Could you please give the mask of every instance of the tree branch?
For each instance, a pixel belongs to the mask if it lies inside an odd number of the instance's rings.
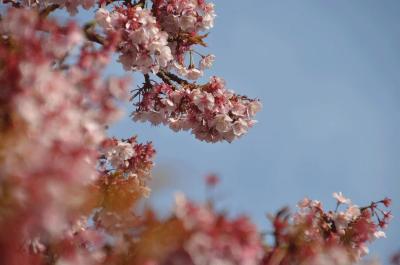
[[[50,13],[54,11],[60,7],[58,4],[54,4],[47,6],[47,7],[39,12],[39,16],[43,18],[47,17]]]
[[[162,82],[164,82],[169,85],[173,87],[174,87],[171,81],[165,73],[166,72],[160,71],[156,74],[156,75],[164,81]]]
[[[175,82],[180,84],[181,85],[188,85],[189,83],[189,82],[183,79],[172,73],[168,72],[164,72],[167,77],[168,77]]]
[[[99,44],[104,45],[106,42],[105,38],[94,32],[93,28],[95,24],[92,22],[88,22],[90,23],[85,24],[83,29],[86,37],[89,40],[95,42]]]

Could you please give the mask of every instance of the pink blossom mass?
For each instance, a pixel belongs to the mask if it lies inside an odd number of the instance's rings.
[[[152,195],[151,186],[156,151],[152,142],[141,143],[133,131],[125,140],[111,136],[108,129],[124,115],[123,102],[130,102],[135,109],[129,114],[133,121],[166,126],[175,132],[188,131],[198,140],[210,143],[238,141],[256,126],[256,116],[262,109],[261,100],[230,90],[222,77],[212,76],[202,80],[217,58],[213,53],[201,53],[207,46],[206,39],[216,20],[215,4],[205,0],[98,0],[31,0],[6,0],[1,2],[0,39],[0,240],[0,264],[9,265],[281,265],[361,264],[371,242],[387,237],[385,231],[392,216],[389,208],[392,202],[390,198],[374,201],[364,206],[358,206],[340,192],[333,194],[337,207],[333,210],[324,210],[322,202],[306,198],[299,202],[296,213],[284,208],[269,216],[271,231],[262,231],[245,215],[231,215],[217,207],[213,197],[205,203],[194,202],[178,192],[172,213],[162,215],[150,207],[147,198]],[[107,68],[114,58],[126,70],[121,76],[107,75]],[[219,184],[218,176],[213,174],[206,177],[207,192],[212,192]],[[82,22],[74,15],[85,11],[87,21]],[[137,85],[133,85],[133,73],[138,77]],[[60,20],[59,13],[68,18]]]

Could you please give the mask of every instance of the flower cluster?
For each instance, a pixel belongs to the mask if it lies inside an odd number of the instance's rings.
[[[203,205],[192,202],[186,199],[184,195],[180,194],[176,198],[175,212],[171,217],[165,220],[158,220],[151,211],[143,220],[138,240],[131,247],[135,253],[127,260],[129,264],[142,264],[161,265],[174,264],[197,265],[214,265],[223,264],[232,265],[236,264],[245,265],[257,265],[261,262],[264,252],[261,236],[257,230],[257,228],[247,217],[243,216],[232,218],[220,213],[217,213],[210,204]]]
[[[188,0],[179,1],[173,0],[153,0],[153,12],[160,23],[163,30],[167,32],[170,36],[170,41],[169,45],[175,60],[171,67],[173,69],[182,76],[191,80],[195,80],[202,76],[204,70],[211,67],[215,59],[215,55],[209,55],[205,56],[193,51],[192,46],[198,44],[205,46],[203,40],[207,35],[200,35],[200,32],[209,30],[214,26],[215,12],[213,3],[206,3],[206,1]],[[201,57],[199,65],[196,69],[193,62],[193,55],[198,55]],[[188,66],[185,66],[185,59],[188,51],[190,55],[190,61]]]
[[[175,1],[162,1],[154,0],[151,10],[144,8],[142,3],[119,5],[114,5],[113,11],[109,11],[104,5],[96,12],[96,22],[103,30],[107,34],[119,32],[122,36],[119,46],[120,55],[119,60],[126,70],[140,71],[145,74],[151,72],[156,74],[161,70],[175,71],[180,75],[191,80],[195,80],[202,76],[204,70],[211,67],[215,59],[214,55],[203,55],[193,50],[194,45],[201,45],[206,46],[203,40],[207,35],[199,35],[199,31],[210,30],[213,26],[215,15],[213,4],[195,0]],[[198,67],[195,67],[193,60],[194,55],[200,56]],[[188,66],[184,65],[188,52],[190,56],[190,61]]]
[[[142,193],[146,195],[150,192],[146,185],[151,176],[151,171],[154,165],[153,159],[155,151],[151,143],[143,144],[138,144],[135,137],[131,137],[130,139],[124,140],[118,140],[114,138],[108,139],[102,143],[104,152],[103,157],[104,158],[101,162],[104,168],[104,171],[110,174],[117,175],[121,178],[126,179],[134,179],[137,183],[136,188],[140,189]],[[108,170],[107,164],[110,166]]]
[[[205,68],[206,69],[207,69],[211,68],[215,60],[215,56],[211,54],[205,56],[200,54],[201,58],[198,64],[198,68],[197,69],[194,65],[192,61],[189,66],[190,67],[186,67],[183,63],[175,62],[174,63],[171,67],[173,69],[182,76],[190,80],[196,80],[203,76]],[[191,55],[191,59],[192,57],[192,53]]]
[[[95,5],[96,0],[65,0],[67,1],[59,0],[6,0],[3,2],[7,3],[11,3],[15,6],[19,6],[20,5],[31,8],[44,10],[47,8],[65,8],[69,14],[74,15],[78,13],[78,7],[82,7],[87,10],[91,8]]]
[[[203,265],[210,264],[238,264],[255,265],[260,263],[263,255],[263,248],[260,234],[259,234],[255,225],[251,223],[247,217],[243,216],[230,220],[226,216],[215,214],[210,206],[199,206],[189,201],[182,195],[177,196],[175,213],[179,221],[181,221],[185,229],[190,232],[190,236],[184,244],[183,247],[192,259],[192,263],[187,264]]]
[[[180,34],[182,32],[196,34],[200,31],[210,30],[214,26],[215,12],[213,3],[207,3],[203,0],[200,1],[196,0],[183,0],[179,1],[175,0],[153,0],[153,10],[160,22],[164,30],[171,34],[176,35]]]
[[[346,198],[340,193],[334,193],[334,197],[337,199],[338,205],[336,210],[327,212],[323,210],[321,202],[306,198],[298,203],[299,210],[295,215],[291,216],[286,209],[279,211],[275,216],[270,216],[274,227],[275,246],[268,251],[263,264],[336,264],[344,265],[353,264],[361,259],[361,257],[368,253],[368,249],[367,245],[378,238],[385,237],[385,233],[382,230],[388,223],[391,217],[390,212],[380,209],[379,206],[388,207],[390,204],[390,200],[386,199],[376,202],[372,202],[368,207],[361,207],[351,204],[350,200]],[[343,204],[348,205],[344,211],[338,211],[338,207]],[[275,263],[278,259],[279,263]]]
[[[144,121],[148,120],[155,124],[168,124],[174,131],[189,130],[199,139],[209,142],[216,142],[225,140],[230,142],[246,133],[255,123],[254,116],[261,108],[260,102],[234,93],[226,88],[223,80],[213,76],[208,84],[200,86],[195,83],[190,83],[180,77],[195,81],[202,76],[205,69],[211,68],[215,58],[213,54],[203,55],[193,50],[194,45],[205,45],[203,40],[207,35],[201,36],[199,32],[211,29],[215,18],[214,5],[205,1],[190,0],[178,1],[160,1],[154,0],[151,10],[144,8],[144,1],[121,5],[114,5],[111,12],[106,4],[97,11],[96,16],[97,23],[107,35],[118,32],[121,36],[118,46],[119,60],[126,70],[140,71],[144,74],[146,81],[145,85],[133,97],[139,96],[138,110],[133,114],[134,120]],[[150,74],[154,74],[162,80],[162,84],[150,79]],[[196,68],[192,57],[196,55],[201,57]],[[189,53],[189,65],[185,66],[186,54]],[[173,81],[179,83],[178,87],[174,86]],[[175,71],[178,75],[174,74],[170,71]]]
[[[88,9],[92,8],[95,4],[96,1],[94,0],[65,0],[67,1],[59,0],[46,0],[44,1],[45,2],[58,5],[65,8],[71,15],[75,15],[78,11],[78,7],[83,7],[84,9]],[[42,2],[43,1],[39,0],[39,2]],[[31,2],[33,1],[28,1]],[[25,1],[27,0],[23,0]]]
[[[116,261],[121,259],[129,264],[167,265],[172,264],[203,265],[217,265],[221,264],[236,265],[294,265],[340,265],[369,264],[360,262],[361,255],[365,252],[367,244],[384,235],[370,213],[374,210],[374,215],[379,212],[378,205],[385,205],[385,200],[373,203],[366,207],[358,207],[358,211],[349,209],[352,205],[342,212],[323,211],[321,202],[303,199],[299,204],[299,211],[294,214],[290,214],[287,209],[280,210],[275,216],[271,216],[273,227],[273,233],[267,233],[273,236],[273,244],[267,243],[257,228],[246,216],[230,217],[225,213],[219,213],[214,209],[212,200],[205,204],[199,204],[189,200],[182,194],[177,194],[174,213],[168,218],[160,219],[149,209],[139,223],[131,227],[133,239],[120,241],[112,247],[117,249],[126,248],[132,251],[135,255],[118,254],[114,257]],[[349,221],[345,234],[340,234],[335,227],[335,217],[342,214],[348,214]]]
[[[99,153],[99,147],[105,138],[107,125],[113,122],[120,114],[116,100],[127,97],[129,79],[110,78],[106,80],[102,78],[102,70],[111,54],[114,40],[110,39],[106,45],[99,49],[85,43],[83,34],[75,24],[60,25],[51,20],[40,18],[37,13],[26,9],[11,9],[0,21],[0,81],[2,85],[0,96],[0,208],[0,227],[9,227],[0,233],[0,244],[2,261],[6,264],[35,264],[28,255],[15,255],[23,241],[30,240],[32,252],[39,252],[45,249],[37,238],[38,234],[46,242],[52,240],[57,241],[68,236],[72,224],[83,215],[91,213],[84,210],[88,201],[87,187],[96,181],[99,175],[97,164]],[[74,58],[67,59],[68,54],[74,54]]]
[[[143,98],[139,105],[138,110],[133,113],[134,119],[138,121],[149,121],[155,125],[162,123],[167,125],[175,131],[184,130],[190,130],[198,139],[210,142],[226,141],[230,142],[246,133],[248,129],[255,124],[254,116],[261,108],[261,103],[257,100],[248,99],[247,97],[237,95],[227,89],[224,81],[217,77],[212,77],[207,84],[200,86],[189,86],[174,90],[170,85],[164,83],[162,84],[151,86],[151,89],[143,94]]]
[[[152,15],[150,11],[139,6],[118,6],[111,12],[104,8],[99,9],[96,14],[96,22],[108,33],[119,32],[121,35],[121,40],[119,44],[119,52],[121,53],[119,60],[126,70],[140,71],[144,73],[152,72],[157,73],[161,68],[165,68],[173,58],[168,43],[168,34],[162,31],[157,24],[156,18]]]

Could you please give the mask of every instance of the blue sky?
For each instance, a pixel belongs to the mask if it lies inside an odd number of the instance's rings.
[[[331,194],[335,191],[341,191],[360,206],[389,195],[394,200],[393,211],[395,217],[387,233],[389,238],[372,245],[371,254],[386,257],[400,248],[400,175],[400,2],[395,0],[323,1],[287,1],[281,0],[235,1],[221,0],[216,3],[218,17],[215,26],[208,39],[209,51],[217,56],[215,67],[207,74],[225,77],[229,87],[242,94],[262,99],[264,107],[258,117],[259,123],[243,138],[231,144],[223,143],[209,144],[198,141],[188,133],[174,133],[167,128],[134,123],[126,118],[111,128],[111,134],[122,137],[138,134],[141,141],[152,140],[158,151],[156,162],[155,185],[166,185],[163,189],[154,192],[153,202],[160,210],[171,209],[174,191],[183,191],[195,200],[203,200],[205,196],[203,176],[212,171],[222,176],[222,184],[216,191],[220,208],[228,209],[232,214],[247,213],[264,231],[270,227],[264,215],[286,205],[293,207],[298,200],[306,196],[321,200],[328,207],[335,206]],[[121,67],[114,63],[111,72],[121,73]]]

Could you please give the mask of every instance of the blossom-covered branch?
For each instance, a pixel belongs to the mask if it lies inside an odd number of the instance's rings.
[[[213,27],[215,15],[213,4],[195,0],[197,1],[154,1],[150,10],[144,9],[140,2],[132,5],[117,5],[110,11],[104,7],[100,8],[96,14],[96,20],[106,34],[120,32],[122,39],[118,46],[119,60],[126,70],[140,71],[147,76],[153,74],[160,78],[164,83],[146,81],[141,89],[134,95],[133,99],[139,98],[138,107],[132,115],[134,120],[149,121],[153,124],[165,124],[175,131],[182,130],[190,130],[198,139],[210,142],[215,142],[224,140],[230,142],[246,133],[255,123],[254,116],[261,108],[261,104],[258,100],[254,100],[236,94],[225,87],[225,83],[221,78],[215,77],[211,78],[210,82],[202,85],[184,79],[196,80],[202,76],[204,70],[211,67],[215,58],[214,54],[203,55],[194,50],[196,45],[206,45],[204,40],[207,35],[199,32],[209,30]],[[198,66],[195,66],[195,56],[199,57]],[[188,58],[188,65],[184,65]]]

